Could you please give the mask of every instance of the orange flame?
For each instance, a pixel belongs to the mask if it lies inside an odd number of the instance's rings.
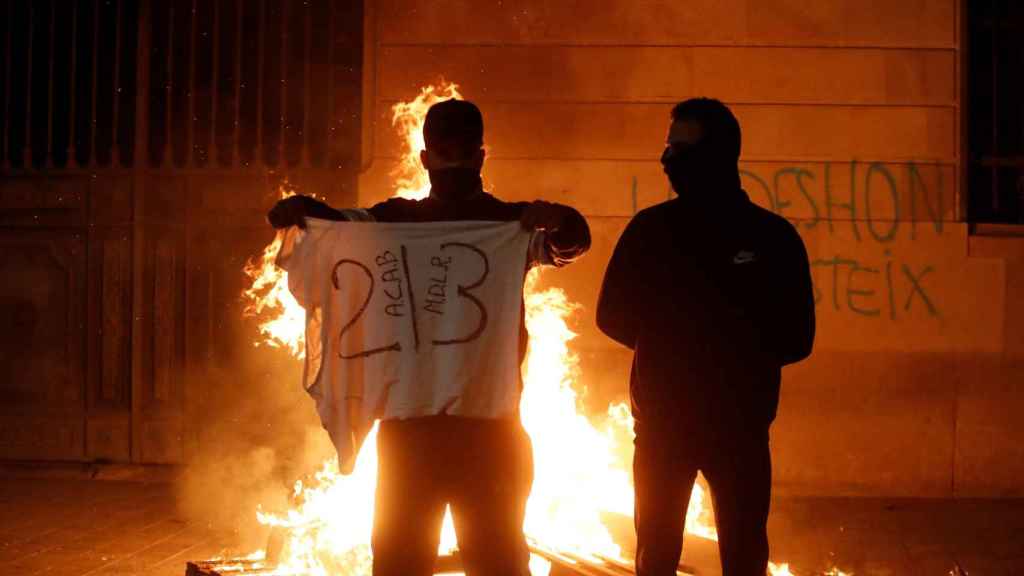
[[[282,347],[288,349],[291,354],[299,358],[304,358],[305,312],[292,295],[288,288],[287,272],[276,266],[275,260],[284,238],[283,232],[278,232],[271,244],[265,247],[260,259],[246,261],[243,271],[251,280],[251,286],[242,293],[244,304],[243,315],[260,319],[259,329],[264,340],[255,342],[257,346],[262,343],[272,347]],[[280,198],[286,198],[296,194],[285,179],[280,188]]]
[[[793,572],[791,571],[788,563],[777,564],[769,562],[769,570],[770,576],[798,576]],[[821,574],[824,576],[854,576],[854,574],[845,572],[835,567],[834,567]]]
[[[428,174],[421,164],[419,157],[420,151],[425,149],[423,130],[427,110],[434,104],[445,100],[461,98],[457,84],[442,82],[437,86],[430,85],[423,88],[418,96],[409,102],[399,102],[393,106],[392,124],[398,131],[402,141],[402,156],[392,174],[395,184],[395,196],[408,199],[423,199],[429,195],[430,187]]]
[[[788,563],[777,564],[769,562],[769,572],[771,576],[796,576],[790,571]]]

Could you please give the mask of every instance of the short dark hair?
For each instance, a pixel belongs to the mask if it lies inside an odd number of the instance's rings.
[[[741,150],[741,130],[737,120],[729,108],[719,100],[710,98],[701,97],[686,100],[679,103],[672,109],[671,116],[673,121],[694,120],[700,125],[703,131],[702,140],[714,150],[718,151],[732,159],[738,160]]]
[[[482,115],[477,105],[465,100],[449,99],[432,105],[427,112],[423,130],[425,143],[427,150],[434,152],[447,159],[458,160],[467,158],[483,146],[483,124]]]

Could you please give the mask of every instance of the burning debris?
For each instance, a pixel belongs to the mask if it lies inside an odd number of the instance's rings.
[[[550,564],[550,576],[625,576],[634,574],[632,568],[627,564],[611,560],[598,564],[570,554],[560,553],[532,548],[532,553]],[[228,559],[191,562],[187,563],[186,576],[274,576],[281,573],[276,572],[274,567],[263,560],[243,559]],[[452,554],[439,556],[436,563],[435,574],[461,574],[461,563],[457,552]],[[698,573],[681,566],[677,576],[698,576]]]

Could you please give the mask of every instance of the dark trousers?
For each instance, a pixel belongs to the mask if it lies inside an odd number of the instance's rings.
[[[637,536],[636,568],[638,576],[675,576],[682,550],[685,515],[698,469],[709,483],[718,534],[723,576],[765,576],[769,552],[767,528],[771,486],[771,466],[767,429],[750,433],[737,433],[727,440],[703,443],[665,434],[646,434],[638,432],[634,457],[635,521]]]
[[[426,576],[433,575],[445,505],[451,506],[460,552],[467,576],[520,576],[528,574],[529,553],[522,529],[526,502],[532,482],[532,452],[529,439],[518,420],[492,420],[442,416],[381,422],[377,441],[379,462],[372,541],[374,576]]]

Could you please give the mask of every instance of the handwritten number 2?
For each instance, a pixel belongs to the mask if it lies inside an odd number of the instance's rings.
[[[339,356],[343,359],[350,359],[365,358],[380,353],[395,351],[401,351],[401,345],[397,341],[389,345],[348,354],[341,351],[341,341],[344,336],[359,320],[366,311],[372,298],[375,287],[375,279],[369,268],[360,262],[348,259],[342,259],[337,262],[333,268],[331,278],[333,286],[337,290],[341,289],[340,281],[338,275],[339,270],[345,265],[350,265],[359,268],[366,276],[370,283],[364,300],[354,315],[340,330],[338,337]]]
[[[470,251],[479,256],[483,264],[483,272],[479,279],[469,285],[458,285],[457,292],[459,296],[468,300],[474,304],[480,313],[480,317],[477,327],[468,335],[462,338],[446,340],[433,340],[433,345],[451,345],[468,343],[478,338],[485,331],[488,321],[488,312],[484,305],[471,291],[481,286],[486,280],[489,274],[489,261],[486,253],[473,245],[455,242],[441,244],[440,248],[442,252],[450,248],[459,248]]]

